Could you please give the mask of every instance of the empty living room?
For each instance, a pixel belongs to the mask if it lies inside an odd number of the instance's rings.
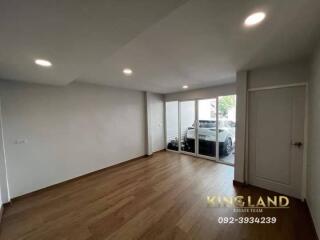
[[[96,0],[42,1],[0,0],[0,240],[155,240],[320,240],[320,0]]]

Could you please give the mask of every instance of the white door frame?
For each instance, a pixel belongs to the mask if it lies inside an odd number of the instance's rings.
[[[265,87],[254,88],[250,88],[246,91],[250,92],[266,90],[270,90],[283,88],[300,87],[305,87],[305,100],[304,133],[304,139],[302,165],[302,171],[301,196],[301,200],[305,200],[306,196],[307,182],[307,159],[308,137],[308,112],[309,114],[308,103],[309,93],[308,88],[308,84],[307,82],[303,82],[301,83],[288,84],[280,85],[276,85]],[[246,160],[245,169],[245,182],[249,183],[249,160],[247,156]],[[248,137],[246,139],[246,154],[248,157],[248,152],[247,152],[249,141]],[[248,115],[249,111],[248,107],[247,106],[247,125],[248,127],[249,121]],[[247,126],[246,129],[246,136],[248,136],[248,128]],[[248,93],[247,98],[249,98],[249,94]],[[248,105],[248,100],[247,103]]]

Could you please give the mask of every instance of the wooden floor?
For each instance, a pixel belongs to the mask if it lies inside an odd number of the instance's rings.
[[[189,156],[166,152],[159,152],[152,157],[129,162],[126,164],[105,170],[56,187],[39,192],[29,197],[17,200],[10,206],[5,208],[1,229],[0,239],[39,239],[44,240],[57,239],[61,240],[72,239],[78,240],[89,239],[192,239],[227,239],[282,240],[305,239],[309,240],[316,239],[309,216],[304,204],[298,200],[291,200],[290,209],[272,210],[265,210],[263,214],[257,214],[253,216],[276,216],[278,220],[277,224],[218,224],[217,220],[219,216],[243,216],[229,208],[216,208],[208,207],[206,199],[208,195],[264,195],[272,193],[252,187],[234,187],[232,183],[233,177],[233,167]]]

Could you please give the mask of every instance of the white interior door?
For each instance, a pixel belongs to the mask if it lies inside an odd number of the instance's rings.
[[[249,171],[249,183],[264,188],[291,196],[301,198],[303,155],[303,148],[305,105],[305,87],[291,87],[250,92],[249,97]]]

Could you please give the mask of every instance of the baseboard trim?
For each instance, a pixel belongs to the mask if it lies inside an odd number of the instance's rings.
[[[7,203],[3,204],[3,208],[10,206],[10,205],[16,201],[26,198],[30,197],[41,192],[48,191],[66,184],[72,182],[79,180],[79,179],[87,177],[104,171],[109,170],[113,168],[128,164],[129,163],[133,161],[139,160],[144,158],[148,158],[152,156],[145,155],[144,155],[131,159],[127,160],[123,162],[110,166],[91,172],[74,178],[54,184],[44,188],[25,194],[11,199],[11,201]]]

